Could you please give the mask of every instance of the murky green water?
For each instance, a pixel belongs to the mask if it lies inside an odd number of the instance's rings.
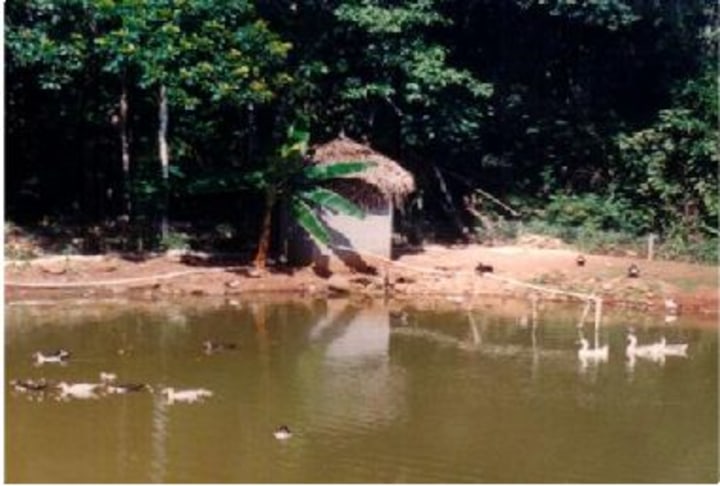
[[[264,304],[260,302],[199,308],[154,304],[152,313],[139,305],[101,307],[73,304],[6,307],[6,379],[29,378],[76,382],[97,381],[100,371],[115,372],[120,380],[151,384],[156,391],[59,402],[48,395],[40,402],[12,391],[6,382],[5,471],[8,482],[716,482],[718,478],[718,331],[683,317],[673,324],[622,316],[607,317],[598,339],[610,345],[609,361],[582,366],[576,352],[578,308],[568,313],[541,310],[536,327],[529,318],[500,317],[494,309],[409,312],[406,317],[390,315],[384,306],[357,307],[338,301],[311,303]],[[625,330],[633,324],[642,343],[665,335],[670,342],[689,342],[688,358],[668,357],[663,364],[640,359],[630,368],[624,357]],[[202,403],[168,405],[157,391],[163,386],[212,389],[214,395]],[[67,348],[74,354],[68,365],[32,366],[33,351]],[[200,344],[207,339],[237,343],[240,349],[206,356]],[[295,436],[287,442],[276,441],[271,432],[286,422]],[[585,337],[594,337],[590,324]]]

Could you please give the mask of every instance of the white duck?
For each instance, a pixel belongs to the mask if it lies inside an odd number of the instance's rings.
[[[40,352],[35,352],[32,356],[37,366],[47,363],[53,363],[66,364],[66,363],[70,356],[70,352],[63,349],[61,349],[48,354]]]
[[[626,355],[628,358],[637,357],[659,361],[664,359],[664,347],[660,342],[648,345],[637,345],[637,338],[633,332],[629,333],[627,338],[628,342],[626,349]]]
[[[584,362],[589,361],[607,361],[609,353],[609,348],[607,344],[601,347],[591,348],[590,349],[588,340],[584,338],[580,338],[581,347],[578,351],[578,356],[580,360]]]
[[[660,341],[660,345],[662,346],[662,351],[664,355],[669,356],[676,356],[687,357],[687,352],[688,344],[667,344],[665,336],[663,336]]]
[[[91,383],[78,383],[70,384],[64,381],[57,384],[60,391],[60,398],[63,399],[71,398],[84,399],[88,399],[97,398],[96,390],[101,386],[101,384]]]
[[[273,436],[278,440],[287,440],[291,438],[292,438],[292,433],[288,426],[286,425],[282,425],[276,429],[273,433]]]
[[[168,405],[176,402],[193,403],[202,400],[202,398],[211,396],[214,394],[209,390],[200,388],[196,389],[180,390],[176,391],[173,387],[165,388],[160,392],[166,397]]]

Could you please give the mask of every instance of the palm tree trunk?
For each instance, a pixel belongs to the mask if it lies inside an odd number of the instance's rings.
[[[276,200],[276,191],[274,187],[271,187],[266,190],[266,198],[264,212],[261,229],[257,252],[254,260],[254,264],[257,270],[265,270],[267,262],[268,250],[269,250],[272,224],[272,214]]]

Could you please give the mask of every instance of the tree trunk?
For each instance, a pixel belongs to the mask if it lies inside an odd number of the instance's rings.
[[[169,193],[169,158],[167,138],[168,115],[167,92],[165,85],[161,85],[159,93],[159,120],[158,141],[159,155],[162,173],[162,190],[160,210],[161,214],[160,232],[163,239],[166,239],[168,235],[168,215]]]
[[[266,197],[265,206],[260,235],[257,252],[255,258],[254,263],[256,270],[265,270],[270,243],[272,223],[272,214],[276,200],[276,195],[275,188],[268,188],[266,191]]]
[[[132,210],[130,191],[130,146],[128,128],[128,113],[129,109],[128,94],[128,90],[125,77],[123,75],[119,108],[119,129],[121,145],[122,177],[121,214],[126,221],[129,218]]]

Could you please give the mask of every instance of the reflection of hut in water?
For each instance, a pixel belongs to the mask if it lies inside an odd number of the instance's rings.
[[[369,162],[373,165],[362,172],[335,179],[327,183],[328,187],[360,206],[365,212],[365,217],[362,219],[322,209],[320,216],[330,230],[332,248],[320,248],[306,235],[296,239],[293,246],[295,260],[306,263],[313,260],[317,263],[333,267],[337,261],[333,255],[343,261],[346,265],[362,269],[368,264],[370,254],[390,259],[393,224],[393,210],[401,204],[406,196],[415,190],[415,184],[413,176],[396,162],[374,151],[369,147],[342,135],[330,142],[314,147],[313,160],[318,164],[327,164],[346,161],[358,161]]]

